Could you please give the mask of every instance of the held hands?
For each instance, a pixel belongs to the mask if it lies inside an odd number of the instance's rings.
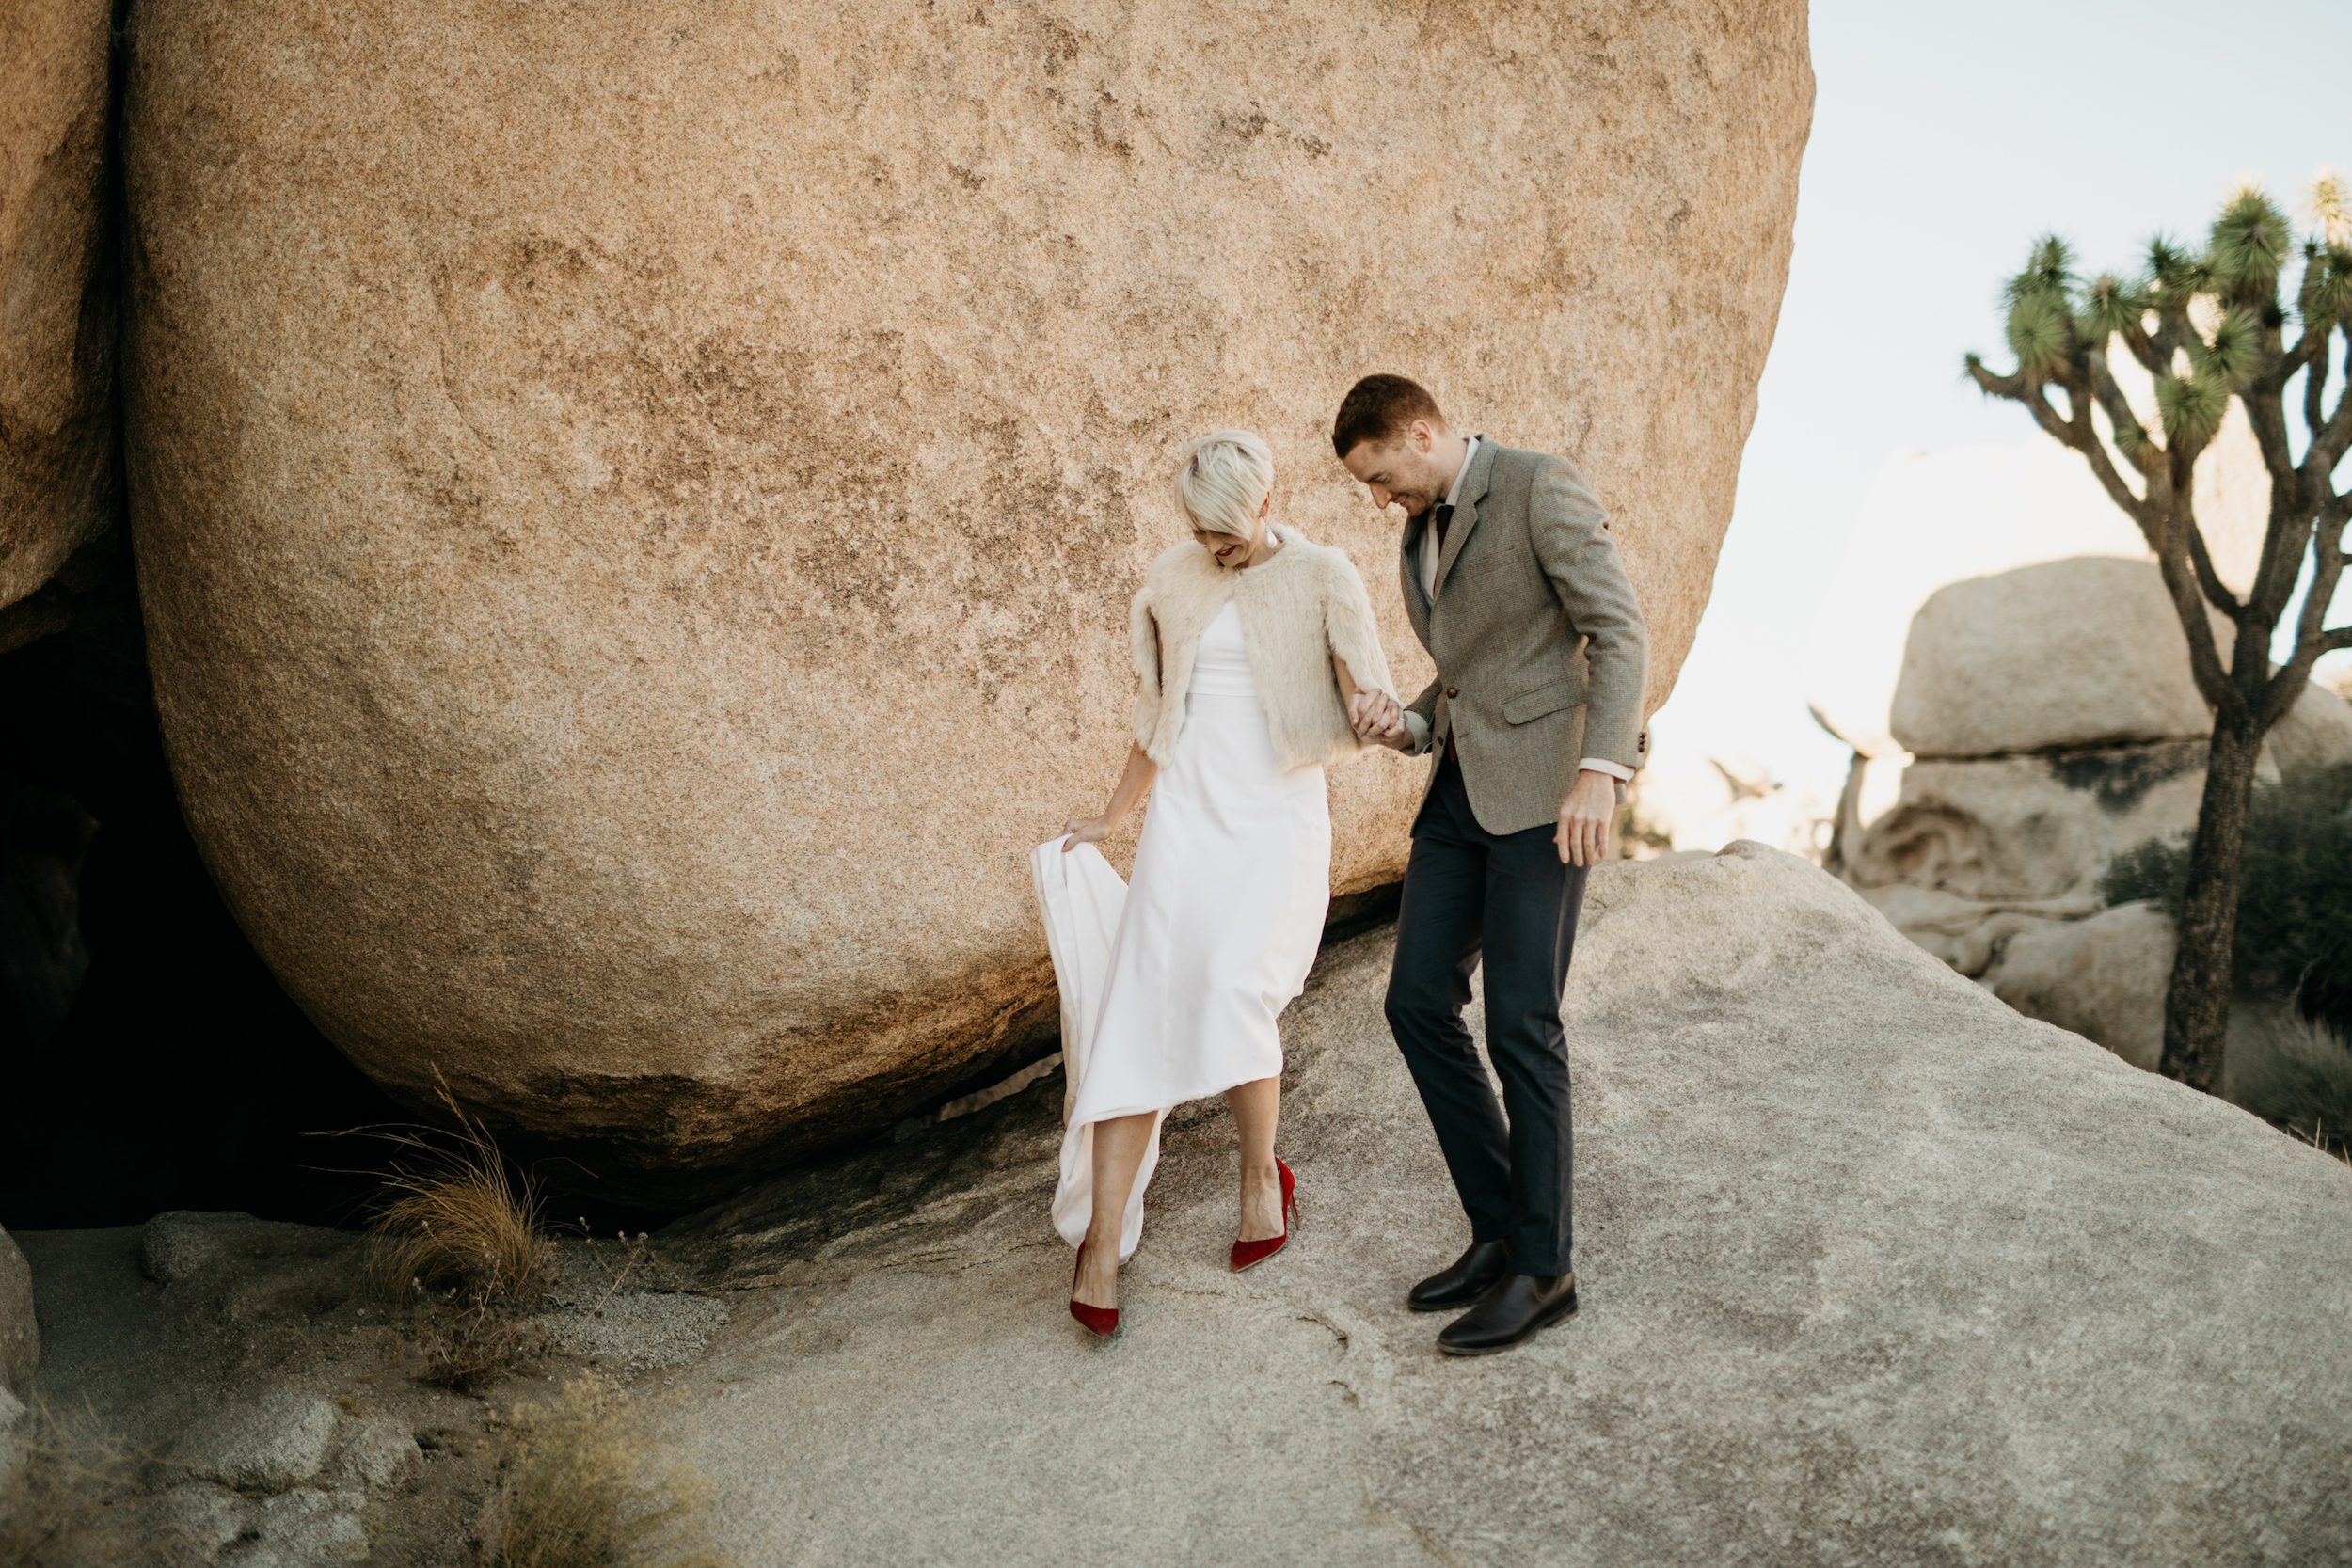
[[[1411,746],[1410,733],[1404,724],[1403,707],[1395,698],[1382,692],[1359,690],[1348,699],[1349,720],[1357,736],[1361,743],[1382,745],[1402,751]]]
[[[1592,865],[1610,856],[1617,807],[1614,780],[1605,773],[1582,769],[1559,811],[1555,840],[1562,862],[1581,867]]]

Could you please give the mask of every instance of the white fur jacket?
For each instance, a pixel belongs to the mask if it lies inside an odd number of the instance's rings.
[[[1242,631],[1279,767],[1335,764],[1359,752],[1331,657],[1344,661],[1359,688],[1395,695],[1365,588],[1350,559],[1338,548],[1315,545],[1286,526],[1271,525],[1283,546],[1274,557],[1244,571],[1225,568],[1195,542],[1176,546],[1155,559],[1131,608],[1131,638],[1141,688],[1135,714],[1135,737],[1155,763],[1165,767],[1176,753],[1200,638],[1229,598],[1237,600]]]

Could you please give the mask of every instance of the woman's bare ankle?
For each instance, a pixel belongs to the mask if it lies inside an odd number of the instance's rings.
[[[1073,1289],[1073,1297],[1086,1306],[1113,1308],[1118,1303],[1118,1262],[1116,1243],[1099,1245],[1089,1233]]]
[[[1240,1219],[1237,1239],[1244,1241],[1266,1240],[1283,1234],[1285,1230],[1278,1172],[1270,1164],[1262,1178],[1245,1168],[1242,1179],[1239,1208]]]

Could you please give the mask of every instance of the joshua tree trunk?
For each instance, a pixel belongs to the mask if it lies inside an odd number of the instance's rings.
[[[2165,1025],[2160,1071],[2207,1093],[2219,1094],[2228,1010],[2232,990],[2233,958],[2246,825],[2262,736],[2247,728],[2217,721],[2213,735],[2165,1010]]]

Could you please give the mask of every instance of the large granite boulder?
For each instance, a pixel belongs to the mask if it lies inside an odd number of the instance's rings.
[[[1463,425],[1575,455],[1607,499],[1652,625],[1652,705],[1664,698],[1702,609],[1784,280],[1811,87],[1803,5],[1468,6],[1434,30],[1375,24],[1356,6],[1123,0],[1063,18],[1013,8],[713,4],[657,23],[640,9],[360,0],[334,19],[200,0],[142,12],[126,103],[135,313],[130,482],[157,695],[186,815],[229,902],[292,995],[378,1083],[421,1101],[437,1069],[505,1129],[577,1153],[610,1189],[681,1193],[881,1125],[1014,1053],[1055,1010],[1024,851],[1106,792],[1128,743],[1124,603],[1147,559],[1181,536],[1164,484],[1182,440],[1220,424],[1261,429],[1279,453],[1281,515],[1358,558],[1404,681],[1424,677],[1392,586],[1394,533],[1330,458],[1328,417],[1355,375],[1386,368],[1425,376]],[[1334,773],[1336,892],[1395,878],[1418,769],[1382,755]]]
[[[5,280],[5,312],[0,312],[0,651],[62,626],[62,607],[37,605],[10,612],[56,576],[78,547],[94,543],[110,529],[120,508],[114,375],[118,298],[105,276],[103,185],[107,133],[112,6],[108,0],[20,0],[0,10],[0,59],[7,60],[6,91],[0,93],[0,277]]]

